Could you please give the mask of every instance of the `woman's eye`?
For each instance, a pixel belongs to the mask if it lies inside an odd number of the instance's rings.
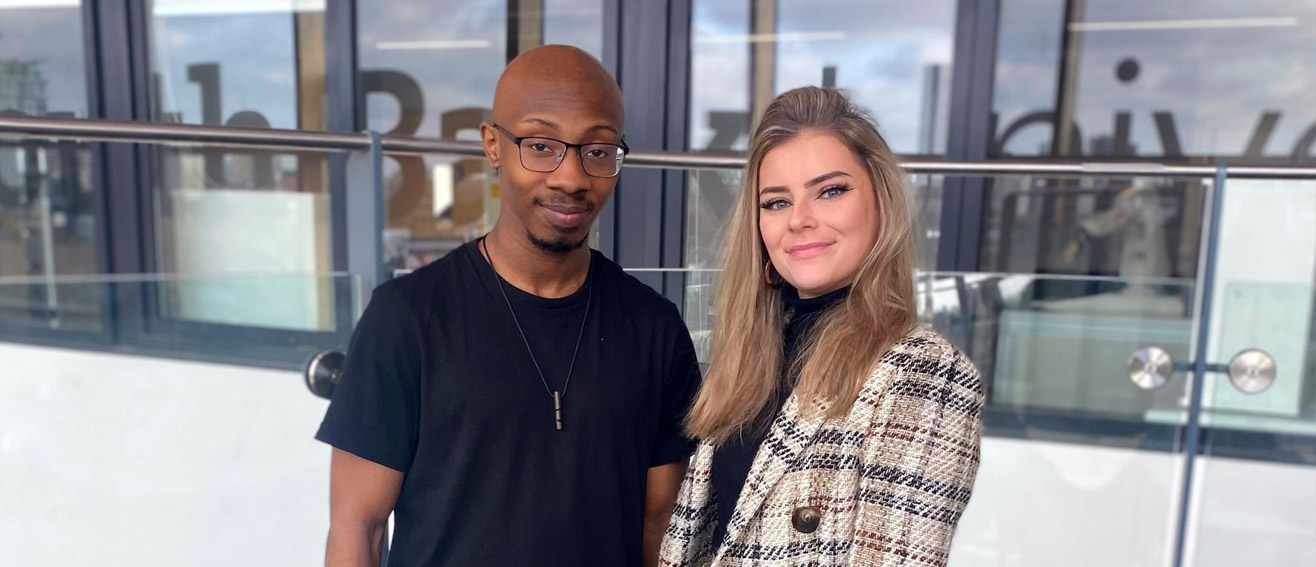
[[[764,203],[760,205],[762,209],[772,211],[784,209],[789,204],[787,201],[778,199]]]
[[[844,186],[833,186],[825,189],[821,192],[820,197],[827,199],[830,199],[838,197],[848,191],[851,188]]]

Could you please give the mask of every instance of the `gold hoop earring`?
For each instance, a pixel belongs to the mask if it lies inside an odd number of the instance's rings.
[[[775,270],[770,259],[765,263],[764,272],[764,280],[766,285],[770,288],[776,289],[781,287],[785,280]],[[774,279],[774,275],[777,277]]]

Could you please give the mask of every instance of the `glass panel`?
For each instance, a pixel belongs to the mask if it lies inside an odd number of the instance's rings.
[[[853,101],[872,112],[892,150],[900,154],[944,154],[946,149],[946,134],[957,1],[951,0],[930,0],[915,2],[896,0],[835,0],[820,3],[815,0],[778,0],[775,76],[775,93],[810,85],[833,85],[847,91]]]
[[[696,0],[693,5],[691,60],[691,150],[744,150],[754,117],[774,96],[793,88],[809,85],[834,86],[847,91],[855,102],[874,113],[891,148],[901,154],[941,154],[945,152],[956,2],[947,0],[914,3],[889,0],[832,0],[825,2],[794,0]]]
[[[0,343],[0,359],[5,363],[0,388],[0,470],[6,488],[0,500],[0,563],[7,565],[182,565],[212,567],[322,564],[328,523],[328,451],[310,438],[314,425],[323,417],[325,401],[310,394],[298,373],[282,370]],[[350,322],[360,313],[362,289],[354,276],[327,274],[285,274],[275,278],[218,276],[181,280],[170,278],[69,278],[59,283],[61,293],[139,295],[160,287],[200,286],[233,291],[235,302],[250,304],[265,301],[264,290],[298,280],[306,287],[323,285],[343,289],[349,300],[336,306],[336,315]],[[254,346],[235,354],[244,361],[292,367],[320,349],[346,349],[346,335],[317,335],[298,342],[270,339],[261,331],[247,329],[239,339],[248,344],[264,343],[286,350],[281,361],[268,359]],[[215,352],[205,341],[176,339],[174,351],[201,358]],[[6,295],[25,296],[19,288],[39,284],[0,284]]]
[[[685,228],[685,259],[687,267],[695,269],[717,268],[725,231],[742,188],[743,172],[739,170],[693,170],[688,173]]]
[[[1145,390],[1131,382],[1127,367],[1130,354],[1141,346],[1156,345],[1182,359],[1192,337],[1190,309],[1165,310],[1163,305],[1192,297],[1192,285],[1180,284],[1164,296],[1146,295],[1136,281],[1100,278],[1053,278],[1025,275],[928,273],[917,278],[923,318],[958,345],[980,367],[988,394],[981,462],[973,498],[957,531],[950,564],[977,565],[1054,565],[1057,557],[1081,558],[1081,565],[1168,565],[1170,548],[1178,515],[1185,380],[1177,375],[1157,390]],[[1043,290],[1061,286],[1083,291],[1062,297],[1050,297]]]
[[[1109,177],[1059,178],[1032,176],[1012,176],[987,179],[985,186],[988,196],[979,255],[981,268],[1002,272],[1086,275],[1127,278],[1190,279],[1196,274],[1205,181],[1167,178],[1119,178]]]
[[[743,151],[747,150],[750,123],[751,63],[749,37],[752,0],[695,0],[692,6],[690,60],[690,108],[689,149],[697,150]]]
[[[245,150],[154,148],[155,271],[206,277],[228,274],[256,274],[278,278],[279,274],[323,273],[333,269],[327,162],[325,154]],[[217,3],[192,0],[157,0],[152,3],[152,117],[162,121],[246,127],[319,130],[325,127],[324,88],[324,2]],[[320,289],[306,306],[280,300],[305,293],[291,280],[277,285],[270,280],[267,301],[248,305],[229,304],[236,283],[184,285],[162,288],[158,301],[160,316],[176,320],[316,331],[334,329],[331,289]]]
[[[97,273],[96,249],[98,228],[95,213],[96,190],[91,176],[90,153],[85,144],[0,140],[0,278],[42,278],[46,285],[0,288],[0,325],[93,331],[103,329],[101,298],[94,289],[68,289],[53,283],[60,276]],[[88,103],[81,2],[71,1],[0,3],[0,114],[88,118]]]
[[[407,0],[363,3],[358,9],[360,75],[368,128],[387,133],[478,141],[478,127],[488,117],[496,83],[511,53],[517,53],[548,42],[575,45],[598,57],[602,54],[603,6],[600,0],[525,0],[512,5],[503,0]],[[423,156],[389,156],[385,163],[386,195],[385,263],[390,270],[416,269],[491,227],[499,211],[497,185],[484,159],[429,155]],[[513,5],[515,19],[507,11]]]
[[[1136,421],[1178,421],[1177,413],[1164,418],[1165,410],[1180,411],[1183,382],[1148,393],[1139,389],[1128,379],[1127,360],[1141,346],[1159,346],[1178,360],[1186,359],[1191,333],[1191,283],[1170,284],[1165,295],[1148,294],[1135,280],[1091,278],[1063,278],[1005,274],[942,274],[934,272],[919,274],[917,279],[923,318],[961,347],[978,365],[990,382],[989,407],[1043,416],[1068,414]],[[1063,285],[1082,292],[1056,298],[1040,291]]]
[[[203,171],[206,152],[166,149],[160,151],[160,190],[156,195],[158,253],[162,272],[194,276],[217,276],[227,274],[258,274],[267,275],[313,273],[332,269],[332,243],[330,231],[330,202],[322,176],[317,186],[305,186],[307,170],[314,162],[320,175],[325,162],[324,156],[263,153],[244,156],[229,155],[231,162],[247,161],[255,175],[242,182],[224,186],[207,186]],[[332,330],[333,320],[308,314],[281,321],[269,318],[279,311],[262,310],[257,304],[238,309],[219,300],[219,296],[185,287],[179,296],[160,296],[161,315],[169,318],[197,322],[245,324],[315,330]],[[289,288],[277,293],[271,287],[268,299],[276,303]],[[320,302],[331,300],[325,292]]]
[[[1316,88],[1316,4],[1306,0],[1275,0],[1241,3],[1225,0],[1090,0],[1063,2],[1048,0],[1004,0],[1001,5],[993,104],[996,121],[992,152],[997,155],[1131,156],[1166,158],[1218,156],[1245,157],[1251,160],[1309,161],[1316,155],[1316,110],[1310,95]],[[1053,136],[1056,113],[1064,115],[1069,126],[1063,137]]]
[[[153,0],[151,4],[152,116],[156,120],[197,124],[294,129],[323,129],[323,82],[325,61],[323,43],[324,2],[287,0],[271,2],[204,2],[200,0]]]
[[[1259,365],[1250,375],[1245,365],[1237,386],[1227,374],[1208,374],[1204,396],[1204,448],[1194,483],[1199,496],[1189,521],[1189,555],[1194,565],[1213,567],[1245,563],[1259,565],[1316,565],[1316,548],[1311,544],[1316,530],[1316,181],[1271,181],[1230,179],[1225,188],[1216,276],[1217,284],[1210,329],[1209,362],[1224,364],[1250,359],[1244,352],[1258,349],[1273,361],[1273,382]]]
[[[543,0],[543,14],[544,44],[572,45],[581,49],[598,59],[603,59],[604,13],[604,0]]]

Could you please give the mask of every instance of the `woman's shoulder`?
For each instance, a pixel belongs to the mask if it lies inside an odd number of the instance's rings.
[[[869,427],[895,419],[918,420],[920,415],[935,408],[950,408],[972,417],[978,416],[985,401],[985,393],[977,367],[953,343],[930,328],[920,326],[897,340],[880,359],[865,382],[848,419],[857,427]]]
[[[874,369],[869,381],[877,381],[888,384],[894,379],[944,383],[948,382],[961,387],[981,391],[979,372],[971,360],[950,341],[929,327],[920,325],[898,340],[881,358]]]

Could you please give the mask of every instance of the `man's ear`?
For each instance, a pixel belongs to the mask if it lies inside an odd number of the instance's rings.
[[[496,169],[501,167],[501,160],[498,143],[497,130],[488,122],[482,122],[480,127],[481,135],[481,139],[487,159],[491,167]]]

